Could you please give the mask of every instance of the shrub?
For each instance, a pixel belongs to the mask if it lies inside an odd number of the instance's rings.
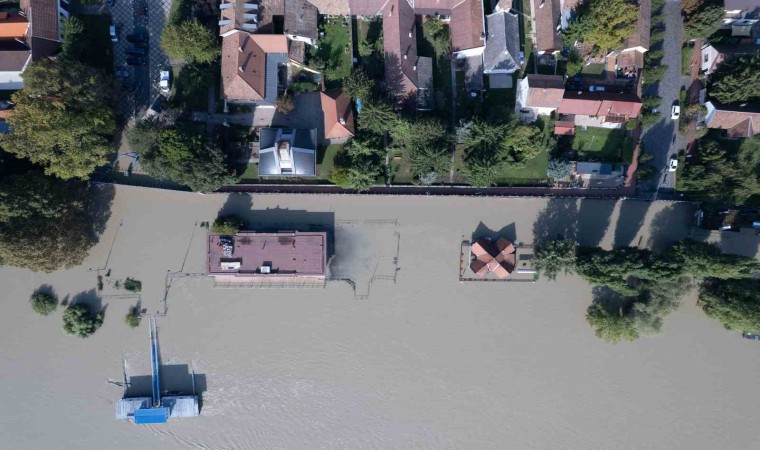
[[[573,174],[573,162],[568,160],[560,159],[553,159],[549,161],[547,168],[547,177],[554,179],[562,179],[567,178]]]
[[[277,111],[287,115],[295,109],[295,104],[293,98],[291,94],[286,92],[281,95],[277,97],[276,103],[276,107]]]
[[[654,157],[652,153],[648,152],[641,152],[639,156],[639,163],[644,164],[645,164],[653,160]]]
[[[647,164],[639,167],[637,171],[638,178],[642,180],[648,180],[653,178],[657,173],[656,168],[651,165]]]
[[[83,304],[77,304],[67,308],[63,315],[63,329],[66,334],[72,335],[81,338],[86,338],[93,334],[102,325],[104,317],[104,313],[92,314],[89,307]]]
[[[135,328],[139,326],[140,320],[139,312],[137,306],[132,306],[129,310],[125,317],[125,323],[132,328]]]
[[[58,301],[53,295],[45,293],[36,293],[31,296],[30,301],[33,310],[37,313],[43,316],[47,316],[54,312],[57,309]]]
[[[244,227],[244,223],[243,219],[238,216],[234,215],[228,215],[226,216],[221,216],[216,219],[211,227],[211,231],[218,234],[227,235],[232,235],[237,234],[240,229]]]
[[[141,290],[141,285],[142,287],[141,281],[127,277],[124,283],[124,288],[129,291],[132,292],[140,292]]]

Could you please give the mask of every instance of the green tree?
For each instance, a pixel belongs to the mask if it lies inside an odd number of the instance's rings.
[[[235,235],[244,227],[244,223],[243,219],[235,215],[218,216],[213,223],[211,229],[212,232],[223,235]]]
[[[586,319],[589,324],[595,331],[595,335],[606,342],[614,344],[624,340],[631,341],[638,339],[639,334],[636,328],[634,319],[631,315],[626,313],[621,309],[611,312],[604,305],[596,303],[590,306],[587,310]]]
[[[65,19],[61,22],[61,30],[63,38],[61,46],[61,55],[63,58],[67,58],[75,60],[81,60],[83,52],[87,50],[84,46],[82,36],[85,30],[84,25],[76,16],[70,16],[69,18]]]
[[[104,313],[100,312],[94,315],[86,304],[76,304],[70,306],[64,311],[63,318],[63,329],[66,334],[72,335],[81,338],[86,338],[93,334],[102,325],[104,318]]]
[[[236,178],[230,175],[224,160],[224,155],[217,147],[208,145],[200,134],[188,128],[177,126],[173,126],[160,131],[158,135],[158,143],[148,152],[141,159],[143,166],[150,175],[162,179],[167,179],[189,187],[194,191],[205,192],[213,191],[225,185],[236,183]]]
[[[563,179],[570,177],[573,173],[574,163],[571,161],[564,159],[552,159],[548,162],[547,171],[547,176],[552,179],[558,180]]]
[[[124,319],[126,324],[131,328],[135,328],[139,326],[140,322],[140,318],[139,311],[137,306],[131,306],[129,310]]]
[[[443,175],[449,171],[451,167],[451,152],[448,146],[437,147],[431,146],[416,147],[409,152],[410,162],[410,171],[417,176],[421,180],[422,184],[432,184],[422,182],[423,177],[428,176],[433,173],[437,175]]]
[[[145,119],[137,122],[134,127],[129,128],[127,131],[127,136],[131,150],[138,153],[143,154],[147,153],[158,144],[158,136],[161,126],[157,120],[153,119]]]
[[[760,272],[760,263],[753,258],[723,253],[716,245],[687,239],[675,244],[668,253],[682,266],[684,272],[696,277],[707,277],[725,279],[747,278],[756,272]]]
[[[213,33],[196,19],[191,19],[182,22],[169,24],[164,28],[161,41],[161,46],[165,53],[172,59],[179,60],[183,60],[188,63],[205,64],[209,64],[218,58],[220,51],[220,47]]]
[[[444,55],[450,52],[451,48],[450,44],[449,29],[447,25],[443,21],[433,16],[427,16],[423,24],[423,33],[428,40],[432,45],[436,55]]]
[[[368,78],[364,70],[358,66],[355,66],[352,70],[349,76],[343,80],[343,92],[349,97],[353,99],[359,98],[365,100],[369,98],[373,88],[374,82]]]
[[[85,179],[98,167],[108,163],[107,155],[113,151],[109,144],[115,129],[114,113],[110,105],[111,95],[110,84],[99,71],[73,61],[58,61],[44,59],[31,64],[24,73],[24,88],[13,94],[12,99],[16,106],[8,122],[13,132],[0,138],[0,144],[8,152],[44,167],[45,173],[64,179],[78,178]]]
[[[566,274],[571,273],[575,267],[577,242],[570,239],[555,240],[541,241],[537,243],[534,249],[534,264],[537,271],[551,280],[555,280],[558,273],[563,272]]]
[[[31,270],[49,272],[62,268],[69,268],[81,264],[91,247],[97,240],[97,228],[104,224],[104,216],[96,216],[97,203],[95,194],[99,191],[81,182],[66,182],[34,172],[6,177],[0,181],[0,264],[26,268]]]
[[[367,132],[379,135],[383,135],[387,132],[395,128],[399,119],[397,113],[393,111],[390,105],[385,102],[374,100],[363,101],[361,110],[358,116],[358,126],[361,131]]]
[[[599,54],[606,54],[611,50],[618,49],[631,34],[636,26],[639,10],[636,4],[625,0],[588,0],[577,7],[576,11],[577,19],[570,22],[569,26],[566,32],[566,41],[570,41],[570,48],[575,40],[581,41],[586,45],[596,47]]]
[[[502,141],[502,148],[507,152],[508,160],[518,163],[521,163],[534,158],[541,153],[550,151],[556,145],[556,141],[550,133],[544,133],[538,126],[519,123],[513,123],[511,128]]]
[[[723,2],[719,0],[705,0],[698,3],[695,8],[691,9],[685,14],[684,21],[684,29],[686,36],[690,39],[709,37],[719,29],[722,23],[725,13]]]
[[[735,57],[721,64],[715,72],[711,75],[710,80],[709,96],[717,100],[722,103],[735,103],[756,101],[760,100],[760,52],[757,52],[751,56]]]
[[[758,293],[760,289],[760,280],[732,280],[726,281],[712,280],[703,284],[700,293],[698,303],[707,316],[722,323],[726,328],[742,332],[760,332],[760,297]]]
[[[34,294],[30,298],[30,302],[33,310],[40,315],[47,316],[53,313],[57,309],[58,301],[53,295],[46,293],[39,292]]]

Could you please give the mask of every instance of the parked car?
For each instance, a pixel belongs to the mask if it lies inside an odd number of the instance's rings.
[[[143,48],[134,47],[130,47],[125,50],[126,54],[131,55],[135,55],[142,56],[146,55],[147,51]]]
[[[128,34],[126,38],[127,42],[138,44],[142,44],[147,43],[148,39],[147,36],[146,36],[139,34]]]
[[[112,42],[118,42],[118,38],[117,29],[115,25],[110,25],[109,30],[110,37]]]
[[[677,170],[678,164],[678,160],[676,156],[672,156],[669,162],[668,168],[668,172],[676,172]]]
[[[144,65],[145,63],[145,58],[137,56],[133,57],[128,57],[127,60],[127,64],[135,66],[136,65]]]
[[[680,116],[680,106],[678,105],[673,105],[672,107],[671,116],[672,120],[678,120]]]
[[[107,6],[112,7],[114,6],[115,2],[115,0],[107,0]]]
[[[162,93],[167,94],[170,92],[170,72],[167,70],[162,70],[160,73],[160,89]]]
[[[567,84],[566,89],[572,91],[582,91],[583,89],[583,85],[579,83],[572,81]]]
[[[604,86],[600,86],[592,85],[593,86],[589,86],[589,91],[592,92],[603,92],[605,91],[605,87]]]
[[[117,78],[128,78],[130,77],[130,73],[128,69],[118,69],[114,72],[114,76]]]
[[[749,332],[746,332],[742,333],[742,335],[745,339],[756,340],[760,340],[760,333]]]

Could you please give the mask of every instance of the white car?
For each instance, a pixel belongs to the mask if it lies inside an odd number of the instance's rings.
[[[677,171],[678,163],[678,159],[674,157],[675,158],[671,158],[669,164],[668,168],[668,172],[675,172]]]
[[[680,106],[676,105],[673,105],[672,108],[672,112],[671,116],[673,120],[678,120],[680,116]]]
[[[170,72],[163,69],[160,73],[160,88],[162,93],[167,94],[169,93],[170,89]]]
[[[110,37],[112,42],[118,42],[118,37],[117,30],[115,25],[110,25],[109,30]]]

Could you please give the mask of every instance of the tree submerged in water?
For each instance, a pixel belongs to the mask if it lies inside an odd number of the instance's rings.
[[[63,315],[63,329],[66,334],[72,335],[81,338],[86,338],[96,332],[103,323],[105,313],[101,312],[93,314],[88,306],[83,304],[76,304],[67,308]]]

